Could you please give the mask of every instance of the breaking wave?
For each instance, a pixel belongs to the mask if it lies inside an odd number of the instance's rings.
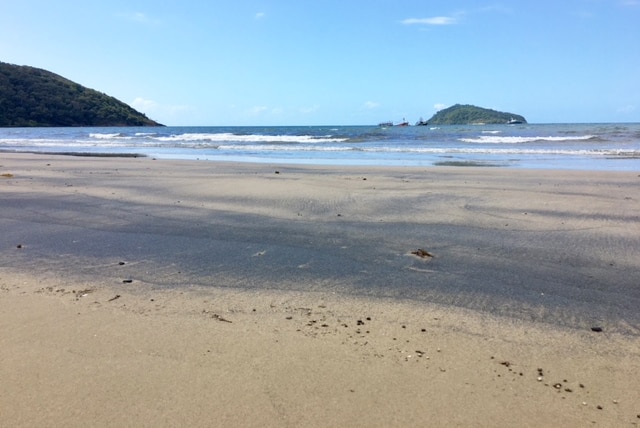
[[[485,135],[475,138],[460,138],[459,141],[469,143],[492,144],[518,144],[542,141],[552,142],[573,141],[589,140],[597,138],[595,135],[589,135],[572,137],[562,136],[549,136],[545,137],[537,136],[530,137],[516,136],[499,136],[493,135],[483,136]]]
[[[260,162],[277,160],[290,163],[400,165],[433,165],[444,159],[475,162],[487,161],[512,166],[631,170],[637,171],[640,167],[640,124],[539,124],[525,127],[491,126],[454,126],[385,128],[370,126],[194,127],[126,128],[16,128],[0,129],[0,152],[21,152],[123,154],[136,154],[168,159],[226,160]]]
[[[160,142],[208,142],[223,143],[228,142],[251,143],[296,143],[300,144],[309,143],[335,143],[347,141],[347,138],[338,138],[328,135],[323,136],[301,135],[276,135],[254,134],[214,133],[189,133],[159,136],[154,133],[137,133],[135,138],[153,140]],[[89,137],[101,140],[130,139],[134,138],[120,133],[107,134],[91,133]]]

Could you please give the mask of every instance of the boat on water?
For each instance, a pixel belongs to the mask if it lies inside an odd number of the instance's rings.
[[[403,120],[403,121],[399,123],[395,124],[394,123],[390,121],[386,122],[382,122],[377,125],[380,127],[400,127],[409,126],[409,122],[404,119]]]
[[[506,123],[510,125],[518,124],[522,124],[523,122],[523,121],[516,119],[512,118]]]
[[[428,121],[423,120],[423,118],[421,117],[418,122],[415,123],[415,126],[426,126],[428,125]]]

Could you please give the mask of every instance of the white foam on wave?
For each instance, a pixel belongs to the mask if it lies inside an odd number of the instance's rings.
[[[545,137],[539,136],[530,137],[508,136],[501,137],[499,136],[492,135],[488,136],[481,136],[477,138],[460,138],[459,141],[470,143],[493,144],[519,144],[540,141],[558,142],[565,141],[573,141],[588,140],[596,137],[592,135],[578,136],[573,137],[549,136]]]
[[[90,133],[88,137],[101,140],[118,139],[131,139],[132,137],[127,136],[121,133]]]
[[[528,149],[506,148],[497,148],[493,149],[485,148],[462,148],[440,147],[406,148],[391,147],[370,149],[370,148],[357,149],[366,152],[414,153],[419,154],[463,154],[486,155],[534,155],[532,156],[545,155],[580,156],[620,156],[635,157],[640,156],[640,151],[620,149],[619,148],[607,149],[595,149],[591,150],[585,149],[578,149],[574,150],[566,149]]]
[[[274,144],[248,145],[221,144],[215,147],[216,149],[234,151],[249,151],[253,152],[268,151],[297,152],[335,152],[350,151],[354,150],[353,147],[345,146],[329,146],[293,145],[286,146]]]
[[[221,143],[228,142],[261,143],[259,142],[274,143],[334,143],[347,141],[347,138],[335,138],[331,136],[323,136],[319,137],[308,135],[270,135],[254,134],[242,135],[230,133],[188,133],[186,134],[174,135],[161,137],[157,137],[157,140],[165,142],[178,142],[182,141],[189,142],[199,141],[204,142],[217,142]]]
[[[0,139],[0,147],[6,146],[11,147],[17,147],[29,149],[30,147],[41,148],[77,147],[108,147],[112,144],[104,141],[98,143],[96,142],[76,140],[65,141],[61,140],[41,139]]]
[[[510,148],[428,147],[367,147],[347,145],[289,145],[267,144],[254,145],[240,144],[226,144],[214,145],[205,144],[201,145],[194,145],[193,148],[206,149],[234,152],[248,151],[254,154],[262,152],[305,152],[312,153],[343,152],[386,153],[422,154],[426,155],[431,154],[444,155],[448,154],[497,155],[504,155],[515,156],[519,155],[536,156],[557,155],[566,156],[623,156],[636,157],[640,156],[640,151],[626,150],[617,148],[607,149],[546,149]]]

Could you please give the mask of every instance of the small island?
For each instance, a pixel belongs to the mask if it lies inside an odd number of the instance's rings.
[[[69,127],[92,126],[163,126],[115,98],[86,87],[46,70],[25,66],[21,66],[0,62],[0,127]]]
[[[448,108],[441,110],[434,115],[426,122],[430,125],[468,125],[491,124],[514,124],[527,123],[526,119],[522,116],[517,114],[497,111],[470,105],[463,105],[457,104]]]

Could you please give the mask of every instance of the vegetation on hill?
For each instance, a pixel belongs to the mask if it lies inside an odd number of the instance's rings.
[[[27,66],[19,66],[0,62],[0,127],[63,126],[162,126],[126,104],[110,96],[88,88],[45,70]]]
[[[464,105],[456,104],[454,106],[441,110],[428,120],[429,125],[441,125],[482,124],[505,124],[512,120],[515,120],[523,123],[527,123],[523,116],[511,113],[502,112],[470,105]]]

